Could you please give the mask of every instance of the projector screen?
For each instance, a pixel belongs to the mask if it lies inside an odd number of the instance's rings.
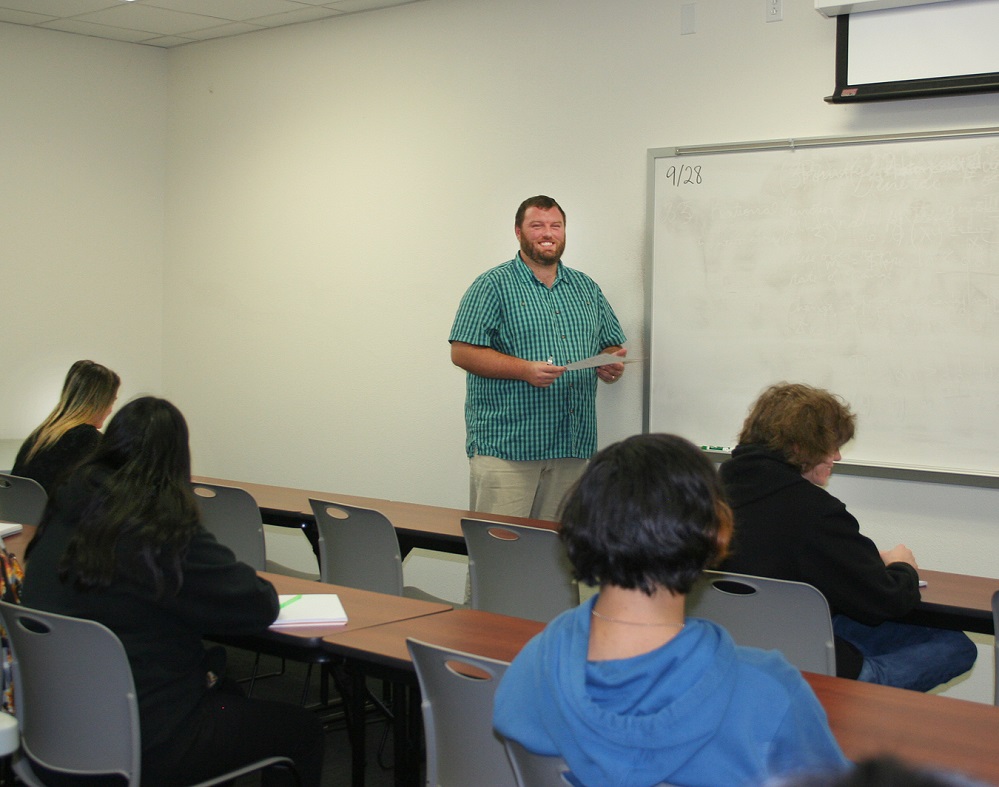
[[[827,100],[835,103],[924,97],[999,90],[999,3],[994,0],[949,0],[932,4],[841,15],[837,21],[836,89]]]

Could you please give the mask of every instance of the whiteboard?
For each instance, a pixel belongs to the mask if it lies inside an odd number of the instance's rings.
[[[926,469],[991,476],[999,473],[999,139],[999,128],[888,137],[810,139],[649,150],[650,279],[647,301],[649,362],[646,383],[646,428],[682,434],[699,445],[727,449],[734,446],[749,406],[766,386],[779,381],[806,382],[842,395],[858,415],[857,437],[842,450],[846,462],[891,468]]]

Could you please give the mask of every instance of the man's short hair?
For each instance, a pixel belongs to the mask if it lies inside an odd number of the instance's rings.
[[[563,224],[566,220],[565,212],[561,207],[553,198],[543,195],[538,195],[527,199],[522,202],[517,211],[515,218],[515,227],[521,228],[527,209],[533,207],[543,210],[549,210],[556,207],[562,215]]]

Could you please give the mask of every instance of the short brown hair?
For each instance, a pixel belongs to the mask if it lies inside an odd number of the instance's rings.
[[[533,207],[543,210],[549,210],[556,207],[562,215],[563,225],[566,220],[565,212],[561,207],[553,198],[543,195],[538,195],[527,199],[522,202],[517,211],[515,218],[515,228],[521,228],[527,209]]]
[[[780,452],[791,462],[806,472],[836,451],[855,435],[856,417],[842,398],[825,390],[802,384],[778,383],[767,388],[754,403],[744,423],[739,439],[740,444],[759,444]]]

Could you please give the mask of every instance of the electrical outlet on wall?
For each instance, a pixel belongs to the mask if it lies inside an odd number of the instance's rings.
[[[765,6],[765,22],[776,22],[782,20],[782,0],[764,0]]]
[[[696,32],[696,8],[695,3],[691,2],[681,4],[681,35],[688,35]]]

